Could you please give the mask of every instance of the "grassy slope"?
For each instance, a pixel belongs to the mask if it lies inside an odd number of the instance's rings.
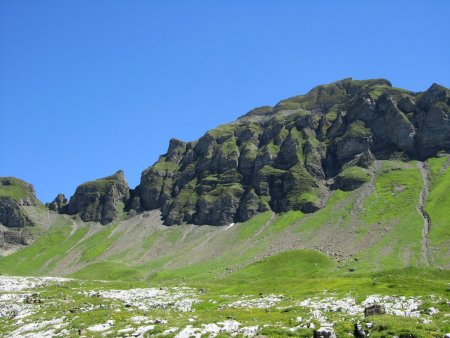
[[[429,240],[431,248],[432,263],[450,268],[450,264],[449,260],[450,254],[450,210],[448,206],[450,205],[450,196],[449,192],[450,184],[450,168],[447,168],[449,161],[449,156],[439,158],[433,158],[428,160],[430,176],[431,186],[430,192],[425,207],[425,209],[431,220],[431,224],[429,236]]]
[[[218,310],[219,305],[230,300],[222,295],[248,294],[253,296],[282,293],[289,299],[324,295],[324,290],[332,291],[337,297],[351,295],[360,301],[370,294],[400,294],[408,296],[431,295],[449,297],[450,272],[420,266],[420,239],[423,222],[415,209],[421,187],[422,179],[415,163],[387,162],[382,162],[372,190],[360,189],[352,192],[334,191],[325,208],[313,214],[304,215],[300,212],[290,212],[273,216],[269,213],[264,213],[242,224],[238,224],[227,230],[223,227],[153,226],[143,217],[92,230],[92,225],[83,225],[75,230],[68,218],[54,226],[31,246],[0,260],[0,272],[9,274],[36,275],[53,274],[63,261],[75,269],[71,276],[86,279],[108,279],[114,281],[101,287],[125,288],[149,285],[188,285],[205,289],[204,301],[196,306],[196,314],[204,322],[212,322],[230,317],[249,325],[265,322],[279,327],[268,326],[262,334],[270,336],[287,336],[293,334],[278,325],[293,326],[292,318],[306,315],[301,307],[290,305],[286,310],[240,309]],[[444,243],[448,228],[445,213],[438,205],[447,198],[444,192],[449,183],[440,170],[445,161],[440,158],[430,161],[432,188],[426,205],[433,222],[430,240],[433,245]],[[371,321],[384,327],[373,337],[390,336],[403,332],[422,337],[431,337],[450,330],[450,325],[443,319],[447,309],[445,303],[438,306],[442,314],[432,325],[424,326],[413,319],[387,316],[371,317]],[[346,246],[358,252],[356,261],[351,257],[339,261],[316,251],[300,249],[319,247],[325,252],[334,250],[327,243],[337,244],[343,238],[348,238],[347,242],[341,244],[340,251]],[[111,318],[109,313],[100,309],[86,314],[78,314],[80,327]],[[297,246],[274,255],[270,248],[285,237],[298,240]],[[339,323],[335,328],[337,335],[344,335],[352,331],[352,323]],[[435,261],[444,264],[449,260],[441,251],[433,250]],[[172,319],[185,326],[191,313]],[[298,337],[312,336],[312,330],[298,331]],[[86,302],[83,296],[73,293],[76,302]],[[50,295],[62,290],[44,291]],[[347,268],[356,269],[353,273],[348,273]],[[131,247],[123,244],[132,241]]]
[[[25,181],[12,177],[1,177],[0,179],[7,184],[0,184],[0,197],[9,197],[18,200],[29,198],[31,201],[36,202],[37,200],[29,190]]]
[[[336,263],[332,275],[348,277],[347,268],[355,269],[355,275],[373,271],[386,271],[420,264],[420,241],[423,222],[416,209],[416,205],[422,184],[422,179],[415,162],[382,161],[372,190],[364,195],[365,188],[350,192],[336,191],[331,195],[325,208],[313,214],[306,215],[295,211],[273,216],[269,212],[261,214],[246,222],[226,230],[222,227],[154,226],[143,217],[136,217],[125,222],[97,228],[85,224],[73,231],[70,220],[66,219],[49,230],[32,245],[8,257],[0,259],[0,270],[4,273],[19,275],[70,274],[75,277],[88,279],[155,280],[172,280],[213,281],[241,273],[243,267],[266,256],[290,249],[313,249],[317,247],[326,253],[342,252],[348,255]],[[437,175],[437,167],[445,162],[442,158],[430,161],[432,176],[432,190],[426,207],[435,224],[429,237],[433,244],[446,243],[443,238],[449,238],[445,212],[437,206],[446,197],[445,190],[450,183],[446,173]],[[285,238],[292,239],[294,244],[274,250],[270,250],[277,242],[284,243]],[[448,260],[442,253],[435,250],[436,262],[444,265]],[[287,262],[299,262],[288,257]],[[350,254],[359,258],[354,260]],[[66,268],[60,269],[65,264]]]
[[[382,270],[394,269],[403,266],[418,265],[420,261],[420,242],[423,225],[423,221],[416,209],[417,200],[422,187],[422,178],[418,169],[414,164],[405,164],[397,162],[386,161],[383,165],[381,174],[375,180],[376,190],[365,202],[364,209],[360,216],[363,224],[372,225],[377,225],[382,233],[380,240],[370,248],[363,250],[359,256],[359,266],[365,268],[375,266]]]

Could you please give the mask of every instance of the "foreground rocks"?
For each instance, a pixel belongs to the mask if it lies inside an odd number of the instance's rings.
[[[64,337],[68,336],[141,337],[153,336],[186,338],[191,337],[240,336],[246,337],[267,336],[289,336],[293,335],[326,338],[333,338],[343,334],[366,338],[372,332],[384,332],[383,326],[370,322],[387,316],[410,317],[409,323],[419,326],[426,322],[431,323],[441,315],[436,307],[449,301],[438,297],[415,297],[371,295],[360,303],[349,297],[340,298],[328,296],[300,299],[278,295],[259,296],[223,294],[212,300],[207,291],[184,287],[110,288],[117,285],[106,282],[81,281],[58,278],[32,278],[0,276],[0,336],[11,337]],[[368,322],[364,317],[364,309],[377,304],[385,307],[387,314],[383,316],[375,315]],[[435,306],[420,310],[424,302]],[[278,318],[272,322],[271,312]],[[256,315],[249,317],[249,312]]]
[[[376,315],[381,315],[386,313],[386,310],[384,306],[379,304],[374,304],[369,306],[364,309],[364,314],[366,317]]]

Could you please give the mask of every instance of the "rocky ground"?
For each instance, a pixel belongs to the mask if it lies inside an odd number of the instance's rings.
[[[326,292],[309,297],[290,297],[283,294],[253,295],[209,294],[208,290],[181,286],[175,287],[133,287],[133,285],[107,282],[92,282],[58,278],[33,278],[0,276],[0,337],[137,337],[158,336],[186,338],[191,337],[219,337],[230,336],[247,337],[264,336],[333,337],[347,331],[350,336],[365,337],[372,332],[374,337],[384,329],[380,323],[404,322],[417,328],[429,329],[430,337],[443,337],[450,320],[450,300],[433,295],[410,297],[399,295],[371,295],[362,299],[350,295],[344,296]],[[416,337],[411,335],[402,337]]]

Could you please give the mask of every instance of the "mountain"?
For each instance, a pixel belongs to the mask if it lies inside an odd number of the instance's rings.
[[[3,225],[3,246],[29,244],[19,233],[32,232],[37,240],[35,245],[58,245],[58,258],[52,258],[52,264],[35,265],[39,272],[67,274],[89,269],[100,260],[112,262],[119,270],[161,259],[165,262],[163,266],[176,268],[209,260],[212,255],[217,257],[228,256],[224,264],[240,266],[262,257],[293,248],[318,250],[342,262],[341,269],[367,265],[373,270],[422,264],[448,268],[450,233],[445,206],[450,148],[449,89],[434,83],[427,91],[417,93],[392,87],[389,81],[382,79],[360,81],[346,79],[326,85],[317,86],[306,94],[280,101],[274,107],[266,106],[254,109],[235,121],[209,131],[196,141],[188,142],[172,139],[166,152],[154,165],[143,171],[140,184],[134,189],[129,188],[122,170],[108,177],[81,184],[69,201],[61,193],[45,208],[35,197],[31,186],[15,178],[2,178],[0,189],[0,220]],[[252,252],[246,259],[231,259],[230,253]],[[193,225],[229,225],[229,230],[211,227],[197,227]],[[349,258],[356,255],[366,258],[350,263]],[[197,252],[195,257],[185,257],[190,250]],[[162,225],[184,225],[171,229]],[[44,242],[58,238],[54,244]]]
[[[165,224],[170,225],[184,223],[223,225],[247,220],[259,212],[270,210],[278,213],[293,210],[299,210],[307,213],[316,211],[324,206],[332,189],[353,189],[370,180],[370,167],[374,159],[387,159],[422,160],[450,148],[449,99],[449,90],[435,84],[423,93],[415,93],[395,88],[386,80],[357,81],[347,79],[327,85],[318,86],[305,95],[281,101],[273,107],[261,107],[253,110],[234,122],[212,130],[195,142],[184,142],[172,139],[168,151],[154,165],[143,172],[140,185],[132,194],[134,199],[131,207],[140,210],[162,209]]]
[[[12,177],[0,177],[0,336],[154,336],[181,337],[193,336],[304,337],[442,337],[449,331],[450,229],[450,150],[449,89],[435,84],[423,92],[415,93],[393,87],[384,79],[360,81],[345,79],[334,83],[317,87],[305,94],[252,110],[234,122],[209,131],[197,141],[188,142],[172,139],[167,152],[154,165],[143,171],[139,185],[131,190],[122,172],[79,185],[70,200],[61,194],[45,206],[38,201],[30,184]],[[67,276],[75,279],[32,278],[28,276]]]
[[[258,213],[271,210],[277,213],[296,210],[308,213],[316,211],[324,206],[331,191],[336,189],[353,190],[370,180],[372,163],[376,159],[424,160],[450,148],[449,90],[434,83],[426,92],[416,93],[392,87],[389,81],[382,79],[362,81],[346,79],[334,83],[316,87],[306,94],[281,101],[273,107],[267,106],[254,109],[234,122],[209,131],[197,141],[187,142],[171,139],[167,153],[142,173],[140,185],[129,192],[123,177],[118,185],[104,185],[110,178],[82,184],[70,201],[66,213],[71,214],[79,213],[84,221],[111,222],[118,213],[119,205],[107,206],[112,200],[126,203],[126,210],[140,211],[161,209],[165,225],[186,223],[220,225],[246,221]],[[111,210],[112,214],[104,217],[100,208]],[[88,197],[96,195],[92,201]]]

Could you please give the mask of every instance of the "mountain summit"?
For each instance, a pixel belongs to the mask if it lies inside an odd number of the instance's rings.
[[[197,141],[188,142],[172,139],[166,154],[162,155],[156,163],[142,173],[140,185],[132,191],[126,208],[138,211],[161,208],[165,224],[170,225],[184,223],[223,225],[239,221],[246,221],[256,214],[268,210],[279,212],[298,210],[309,213],[323,207],[331,190],[336,189],[351,190],[370,180],[370,167],[374,159],[424,159],[450,149],[450,129],[449,114],[450,90],[434,83],[426,92],[417,93],[392,87],[389,81],[382,79],[360,81],[347,79],[329,84],[317,86],[305,95],[296,96],[279,102],[273,107],[267,106],[254,109],[234,122],[209,131]]]

